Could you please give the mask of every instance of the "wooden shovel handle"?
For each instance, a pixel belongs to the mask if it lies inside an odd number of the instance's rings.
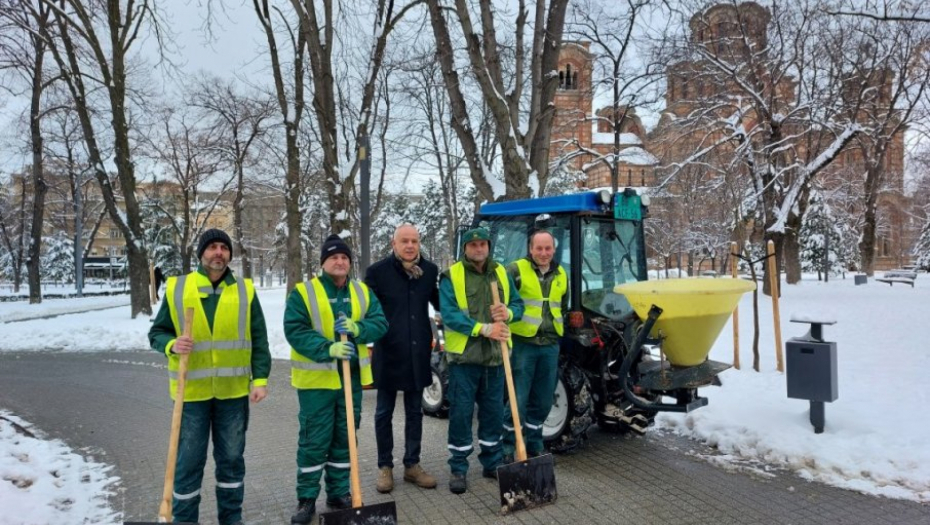
[[[518,408],[512,374],[508,345],[506,341],[500,341],[506,381],[515,436],[515,461],[526,461],[527,457]],[[494,306],[501,304],[496,280],[491,280],[491,291]]]
[[[165,474],[163,495],[159,512],[159,518],[167,522],[172,522],[172,508],[173,486],[175,474],[178,443],[183,410],[184,396],[189,354],[180,354],[179,365],[176,397],[175,395]],[[187,308],[184,315],[183,335],[191,338],[194,308]]]
[[[356,431],[354,419],[354,411],[353,396],[351,376],[351,365],[349,360],[342,360],[343,385],[344,389],[347,421],[349,453],[350,459],[350,475],[352,504],[353,508],[358,508],[362,506],[362,501],[360,483],[360,478],[358,468],[358,455],[356,439]],[[341,342],[347,342],[348,338],[346,334],[341,334]]]

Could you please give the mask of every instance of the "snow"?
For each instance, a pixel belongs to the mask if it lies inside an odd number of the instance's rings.
[[[592,136],[592,144],[613,145],[614,143],[614,132],[594,132]],[[628,145],[641,145],[642,143],[641,139],[636,134],[630,133],[620,133],[619,136],[620,141],[619,142],[621,146]]]
[[[0,409],[0,497],[3,509],[0,522],[12,525],[25,524],[119,524],[122,516],[110,508],[106,498],[114,494],[112,487],[119,479],[108,474],[112,467],[76,453],[61,441],[45,439],[43,433],[9,412]]]
[[[26,301],[0,303],[0,323],[46,317],[95,309],[109,308],[130,305],[130,299],[128,295],[118,295],[65,299],[44,299],[42,303],[37,305],[30,304]],[[4,327],[4,333],[7,334],[7,327]]]
[[[930,419],[924,416],[929,397],[925,376],[930,364],[926,341],[930,339],[930,323],[926,322],[926,306],[930,300],[930,276],[920,274],[913,289],[885,287],[873,282],[855,287],[851,277],[828,282],[804,281],[799,285],[784,286],[780,304],[783,340],[804,335],[810,328],[805,324],[788,323],[785,319],[835,319],[838,324],[823,327],[824,340],[838,343],[839,399],[826,405],[825,433],[815,435],[809,421],[809,402],[787,398],[785,374],[777,372],[771,299],[759,293],[761,374],[752,371],[752,294],[744,295],[740,304],[741,370],[731,369],[720,375],[724,386],[703,388],[700,393],[708,398],[710,404],[689,414],[659,414],[656,426],[711,444],[723,455],[714,457],[713,463],[763,465],[789,471],[804,479],[880,496],[930,502],[930,447],[926,446],[926,437],[930,431]],[[711,359],[732,363],[732,325],[727,323],[710,354]]]
[[[631,165],[644,166],[651,166],[659,163],[658,159],[653,155],[642,148],[633,146],[625,148],[619,151],[616,156],[616,160],[621,163],[626,163]]]
[[[823,327],[825,340],[838,343],[839,399],[827,405],[825,433],[815,435],[809,422],[807,401],[786,398],[785,374],[776,372],[771,299],[759,295],[761,374],[751,370],[752,294],[744,295],[740,304],[741,354],[743,370],[729,370],[720,375],[724,386],[700,389],[710,404],[689,414],[661,414],[656,418],[658,430],[681,434],[716,447],[718,454],[699,456],[724,469],[768,473],[785,470],[802,479],[882,496],[930,503],[930,449],[925,443],[930,430],[930,418],[923,416],[930,399],[925,377],[930,361],[926,341],[930,339],[930,323],[926,323],[926,306],[930,301],[930,276],[920,273],[913,288],[889,287],[872,282],[864,286],[854,286],[852,278],[832,278],[828,284],[807,279],[798,285],[785,286],[780,302],[783,340],[804,335],[810,327],[787,320],[829,317],[838,323]],[[3,323],[0,352],[18,350],[103,351],[148,349],[149,320],[143,316],[131,321],[128,305],[115,309],[59,316],[52,322],[39,320]],[[285,306],[285,288],[259,288],[258,292],[267,322],[272,356],[285,360],[290,354],[281,323]],[[732,363],[732,327],[725,325],[711,352],[711,359]],[[27,305],[0,302],[0,318],[9,319]],[[74,303],[74,308],[97,306],[93,299],[61,300]],[[8,447],[9,430],[0,425],[0,447]],[[78,491],[72,499],[82,502],[90,500]],[[50,301],[39,308],[66,308]],[[63,519],[59,523],[77,523],[81,520]],[[277,361],[275,366],[287,366],[286,361]],[[32,523],[57,522],[40,519]]]

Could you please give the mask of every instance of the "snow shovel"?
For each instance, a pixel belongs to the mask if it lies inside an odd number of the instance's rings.
[[[350,463],[350,475],[352,508],[333,511],[319,514],[319,525],[397,525],[397,514],[395,501],[363,506],[362,502],[360,480],[358,468],[358,456],[354,415],[350,360],[342,360],[342,370],[346,409]],[[348,342],[347,334],[341,334],[341,342]]]
[[[556,482],[554,471],[554,460],[550,453],[528,459],[524,441],[513,380],[507,341],[500,342],[515,436],[515,463],[500,466],[497,470],[501,507],[501,514],[505,515],[515,511],[531,508],[554,502],[557,498]],[[493,303],[496,307],[500,302],[496,279],[492,280],[491,287]]]
[[[183,407],[184,391],[186,379],[189,354],[180,354],[177,387],[174,404],[165,475],[163,496],[160,507],[157,522],[124,522],[124,525],[150,525],[168,523],[176,525],[197,525],[184,522],[172,522],[172,508],[173,486],[176,466],[177,452]],[[184,318],[183,336],[191,337],[194,309],[187,307]]]

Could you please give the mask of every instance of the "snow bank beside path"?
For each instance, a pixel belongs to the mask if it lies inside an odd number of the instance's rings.
[[[808,325],[787,322],[794,316],[827,315],[835,318],[839,324],[824,327],[825,340],[838,342],[839,399],[826,405],[826,426],[823,434],[814,434],[806,401],[787,398],[785,375],[776,372],[771,299],[760,294],[760,350],[762,374],[752,371],[752,317],[751,294],[746,294],[740,304],[741,371],[731,369],[720,376],[724,386],[701,389],[710,404],[689,414],[662,414],[656,419],[659,427],[708,443],[726,455],[711,461],[758,462],[786,469],[801,477],[864,493],[930,503],[930,447],[926,446],[930,425],[926,408],[930,400],[925,378],[930,369],[930,324],[927,319],[930,302],[930,276],[920,275],[914,289],[877,283],[856,287],[851,279],[823,283],[805,281],[795,286],[785,286],[780,300],[783,341],[805,334]],[[732,325],[728,323],[712,350],[711,358],[725,362],[733,361]]]
[[[5,351],[135,351],[149,349],[147,334],[151,325],[149,316],[140,315],[134,320],[130,318],[130,310],[128,306],[61,316],[49,319],[37,319],[0,325],[3,334],[0,338],[0,352]]]
[[[65,299],[48,299],[37,305],[30,305],[28,301],[14,302],[0,302],[0,323],[5,322],[25,320],[64,314],[83,312],[96,309],[123,306],[127,306],[131,303],[128,295],[120,296],[105,296]]]
[[[55,524],[120,524],[122,516],[109,507],[107,497],[113,494],[111,487],[119,478],[108,475],[112,467],[83,457],[58,440],[44,440],[41,433],[22,420],[4,410],[0,410],[0,501],[2,505],[0,524],[8,525]]]

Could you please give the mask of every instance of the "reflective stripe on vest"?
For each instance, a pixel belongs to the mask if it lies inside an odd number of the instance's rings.
[[[299,389],[338,389],[342,388],[338,361],[316,362],[303,356],[291,347],[291,366],[292,386]],[[335,324],[335,316],[331,305],[332,299],[327,296],[325,288],[317,277],[310,281],[312,294],[305,283],[298,283],[295,288],[304,300],[313,329],[331,341],[336,341]],[[349,280],[351,319],[357,322],[365,318],[370,302],[370,291],[365,284],[356,280]],[[372,384],[371,362],[367,345],[357,345],[361,385]]]
[[[561,306],[562,298],[567,291],[567,276],[561,265],[557,266],[557,274],[551,283],[548,297],[543,297],[542,284],[540,279],[532,265],[526,258],[516,261],[521,281],[519,291],[525,307],[524,313],[521,320],[510,325],[512,333],[524,337],[532,337],[536,335],[543,320],[543,306],[548,302],[553,321],[553,326],[556,332],[560,336],[564,334],[563,317]]]
[[[166,296],[172,321],[177,334],[184,334],[184,313],[185,308],[194,308],[193,325],[191,329],[194,347],[188,359],[188,369],[184,401],[201,401],[214,398],[229,399],[248,396],[251,377],[251,341],[250,320],[251,304],[254,298],[254,287],[250,279],[237,278],[234,286],[222,283],[214,289],[208,277],[198,272],[194,272],[181,276],[168,278]],[[170,393],[172,398],[176,397],[178,372],[181,357],[171,353],[168,364]],[[219,295],[218,301],[211,330],[201,298],[205,295]]]
[[[465,268],[463,263],[459,261],[452,265],[449,273],[458,307],[466,316],[470,317],[465,281]],[[467,345],[470,336],[454,331],[447,324],[444,328],[445,342],[445,351],[462,355]],[[496,275],[503,291],[503,305],[509,304],[510,291],[509,282],[506,271],[502,265],[497,264],[495,270]]]

